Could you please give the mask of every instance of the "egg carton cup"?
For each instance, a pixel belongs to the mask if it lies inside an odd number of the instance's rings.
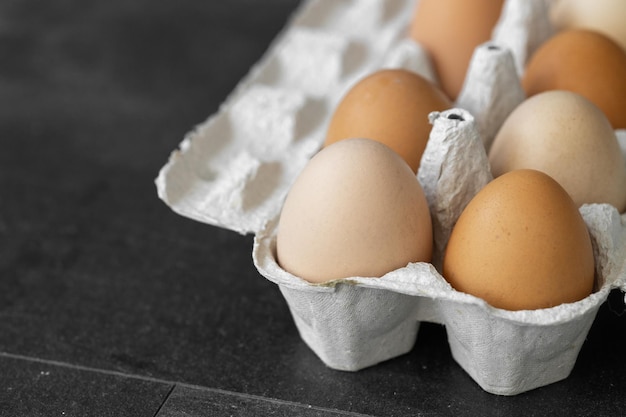
[[[380,278],[354,277],[321,284],[311,284],[283,270],[276,261],[276,219],[256,235],[253,253],[254,262],[261,274],[278,285],[287,302],[302,338],[329,367],[354,372],[412,350],[421,322],[432,322],[445,325],[453,357],[483,389],[494,394],[513,395],[564,379],[571,371],[598,309],[613,288],[623,286],[626,274],[623,255],[626,251],[626,220],[611,205],[585,205],[580,210],[592,237],[596,262],[596,291],[581,301],[538,310],[510,311],[494,308],[481,299],[454,290],[431,263],[411,263]],[[486,153],[472,116],[465,110],[454,109],[430,115],[434,125],[418,175],[419,180],[428,180],[425,191],[433,217],[435,241],[435,258],[440,260],[455,221],[472,197],[491,180]]]
[[[283,201],[294,180],[323,143],[326,127],[339,100],[358,79],[381,68],[405,68],[437,82],[430,60],[423,47],[406,37],[416,0],[305,0],[263,56],[214,114],[188,134],[173,153],[155,181],[159,197],[176,212],[188,218],[241,233],[254,233],[253,261],[261,275],[279,286],[302,338],[328,367],[352,372],[404,354],[413,348],[421,321],[444,324],[453,357],[482,388],[494,394],[515,395],[568,377],[600,305],[614,288],[626,289],[626,218],[609,205],[585,205],[580,210],[592,236],[596,266],[596,287],[593,294],[578,302],[545,309],[513,312],[494,308],[481,299],[454,290],[438,272],[453,224],[472,197],[492,179],[486,152],[503,121],[525,97],[519,79],[526,58],[552,32],[547,19],[547,0],[507,0],[492,40],[476,48],[462,90],[452,110],[431,114],[432,131],[417,177],[424,189],[433,219],[434,255],[432,263],[413,263],[378,278],[355,277],[314,285],[284,271],[276,261],[276,230]],[[626,152],[626,131],[617,131],[622,149]]]

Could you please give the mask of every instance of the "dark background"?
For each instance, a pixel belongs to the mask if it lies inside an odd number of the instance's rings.
[[[185,133],[212,113],[259,58],[299,3],[295,0],[244,1],[8,0],[0,1],[0,416],[312,416],[357,415],[388,416],[437,415],[624,415],[626,411],[626,320],[622,293],[615,291],[600,312],[568,380],[513,397],[499,397],[483,392],[451,358],[443,326],[424,323],[413,352],[355,374],[330,370],[302,343],[278,288],[258,274],[251,261],[252,238],[178,217],[157,198],[154,178]]]

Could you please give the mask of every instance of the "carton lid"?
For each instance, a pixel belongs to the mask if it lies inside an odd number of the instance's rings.
[[[344,91],[357,79],[388,62],[392,65],[416,65],[424,72],[430,71],[423,59],[417,63],[406,58],[405,47],[395,51],[391,44],[403,37],[414,4],[414,0],[355,0],[344,2],[310,0],[303,3],[264,55],[213,116],[190,132],[172,154],[155,181],[159,197],[177,213],[201,222],[233,230],[243,234],[257,232],[278,213],[290,184],[322,143],[328,118]]]

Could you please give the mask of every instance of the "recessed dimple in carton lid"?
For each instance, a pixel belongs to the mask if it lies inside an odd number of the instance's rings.
[[[349,39],[337,34],[304,28],[294,28],[289,36],[268,61],[267,67],[259,76],[258,82],[262,84],[275,85],[279,84],[283,87],[304,92],[309,95],[320,97],[327,95],[335,89],[345,75],[351,73],[358,64],[359,59],[366,53],[364,45],[358,41]]]
[[[310,1],[306,11],[294,20],[294,25],[304,27],[320,29],[328,32],[340,34],[347,37],[373,41],[377,38],[389,36],[393,37],[397,27],[406,28],[411,17],[411,13],[415,0],[325,0],[320,1]]]
[[[432,63],[429,58],[427,53],[423,47],[409,38],[400,38],[385,55],[382,67],[391,69],[398,68],[402,68],[417,73],[435,85],[437,84],[437,78]]]

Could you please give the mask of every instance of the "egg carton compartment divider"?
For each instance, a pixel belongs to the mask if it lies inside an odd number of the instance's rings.
[[[509,396],[555,382],[568,376],[598,309],[613,288],[626,288],[626,218],[609,205],[585,205],[580,210],[592,236],[597,272],[595,293],[578,302],[540,310],[511,312],[494,308],[479,298],[453,290],[438,271],[453,224],[472,197],[492,179],[485,150],[506,117],[525,98],[519,80],[520,64],[550,32],[545,16],[546,0],[507,0],[492,40],[476,49],[463,88],[453,110],[431,114],[432,131],[417,177],[424,189],[433,218],[434,263],[413,263],[378,278],[355,277],[324,284],[311,284],[282,270],[275,258],[275,235],[282,203],[295,178],[321,146],[331,113],[347,89],[359,78],[380,68],[404,68],[436,80],[429,58],[420,45],[407,38],[407,28],[416,0],[305,0],[264,55],[221,106],[218,112],[188,133],[155,180],[159,197],[177,213],[198,221],[243,233],[254,233],[253,262],[262,276],[277,284],[288,305],[302,338],[328,367],[353,372],[411,351],[422,321],[445,324],[453,359],[487,392]],[[626,133],[618,131],[618,138],[626,155]]]

